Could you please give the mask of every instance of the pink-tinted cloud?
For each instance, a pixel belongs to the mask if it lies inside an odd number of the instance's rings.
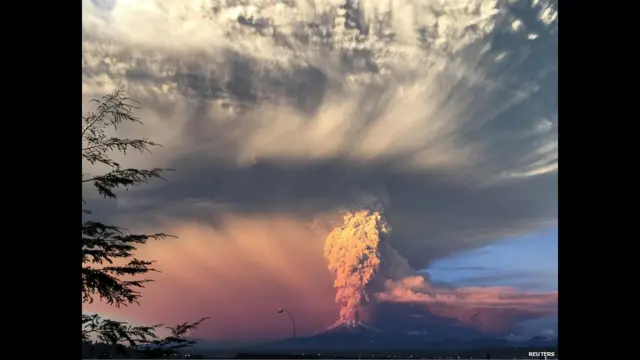
[[[541,293],[522,292],[510,287],[471,287],[451,288],[439,287],[428,284],[423,276],[413,276],[397,281],[386,281],[386,291],[378,294],[377,299],[381,301],[405,303],[422,304],[434,315],[455,319],[461,323],[489,332],[502,331],[522,320],[547,316],[557,313],[557,292]]]
[[[289,318],[275,311],[280,308],[286,308],[294,314],[299,336],[309,335],[325,329],[338,318],[339,309],[334,300],[333,277],[323,256],[324,239],[331,229],[318,220],[313,227],[305,220],[283,215],[247,216],[229,215],[220,221],[216,228],[196,222],[175,223],[167,227],[167,232],[178,235],[178,239],[154,242],[142,247],[137,255],[142,259],[156,260],[160,273],[151,274],[154,281],[145,288],[140,304],[118,309],[98,302],[84,306],[84,310],[141,324],[163,323],[170,324],[196,320],[205,316],[211,317],[193,336],[209,340],[254,339],[275,339],[291,336],[291,324]],[[421,275],[386,282],[386,291],[377,295],[378,301],[423,304],[426,310],[437,316],[455,319],[462,323],[487,331],[501,330],[521,320],[554,313],[557,294],[530,294],[503,287],[477,288],[441,288],[428,284]]]
[[[279,216],[261,216],[257,217],[230,217],[223,220],[221,230],[194,223],[175,224],[168,232],[178,235],[179,239],[151,243],[140,249],[138,257],[157,261],[157,268],[162,272],[151,274],[154,281],[144,289],[141,304],[118,309],[99,303],[85,305],[84,310],[127,319],[136,323],[162,323],[171,324],[196,320],[204,316],[212,316],[194,335],[198,337],[214,340],[235,339],[261,339],[289,337],[292,330],[289,318],[275,311],[283,306],[295,315],[299,335],[309,334],[325,327],[335,321],[338,310],[334,302],[333,279],[327,270],[322,250],[323,239],[304,222],[291,217]]]

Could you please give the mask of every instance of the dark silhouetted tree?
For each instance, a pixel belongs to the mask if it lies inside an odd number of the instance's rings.
[[[152,266],[154,262],[136,258],[134,254],[137,247],[151,240],[165,239],[173,236],[164,233],[148,234],[133,234],[122,228],[94,221],[82,221],[82,303],[90,303],[97,299],[116,307],[127,306],[137,302],[142,295],[140,291],[151,280],[145,276],[157,270]],[[116,198],[116,189],[127,189],[142,185],[153,179],[163,179],[162,173],[171,169],[146,169],[126,168],[112,159],[112,154],[118,152],[125,155],[130,151],[149,152],[160,144],[144,139],[129,139],[114,137],[115,131],[122,125],[128,123],[143,124],[133,111],[138,109],[135,101],[125,96],[124,87],[91,102],[96,104],[95,110],[82,117],[82,156],[85,163],[106,168],[106,172],[99,175],[82,173],[83,193],[85,184],[91,185],[103,198]],[[196,328],[207,318],[203,318],[193,323],[185,323],[169,328],[171,335],[160,339],[155,332],[164,325],[134,326],[124,322],[106,319],[96,314],[82,313],[82,335],[85,342],[93,335],[101,342],[114,346],[123,351],[133,350],[149,357],[161,357],[176,353],[180,350],[195,343],[185,338],[188,332]],[[86,203],[83,195],[83,214],[91,214],[85,207]]]

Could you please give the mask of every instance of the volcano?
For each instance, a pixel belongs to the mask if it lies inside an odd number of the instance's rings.
[[[429,348],[438,345],[445,345],[449,340],[424,333],[413,333],[384,331],[364,322],[348,322],[338,324],[311,336],[277,342],[261,347],[265,350],[304,350],[341,351],[364,350],[414,349]]]
[[[361,321],[353,321],[351,322],[345,322],[347,323],[338,322],[330,327],[325,331],[316,334],[316,335],[324,333],[332,332],[337,333],[358,333],[360,332],[365,333],[370,331],[372,332],[376,332],[380,333],[382,331],[378,329]]]
[[[333,326],[324,331],[315,334],[311,336],[277,342],[267,345],[266,349],[270,350],[281,349],[289,349],[296,350],[300,349],[327,350],[352,350],[377,348],[381,346],[384,347],[392,341],[395,336],[384,332],[370,325],[363,322],[352,322],[348,323],[340,323]]]

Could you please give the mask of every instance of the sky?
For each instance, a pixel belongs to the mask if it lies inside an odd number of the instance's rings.
[[[141,246],[138,256],[156,260],[161,271],[144,291],[141,305],[117,310],[96,302],[84,309],[139,323],[177,323],[212,316],[196,333],[207,340],[275,339],[288,336],[290,323],[274,310],[284,307],[295,314],[301,336],[321,332],[336,321],[344,304],[335,303],[341,275],[328,269],[326,237],[337,227],[347,236],[332,249],[346,261],[355,259],[359,248],[341,214],[353,211],[379,211],[392,230],[376,243],[381,262],[372,279],[358,289],[365,300],[356,302],[361,319],[386,330],[405,332],[431,330],[503,335],[530,329],[551,332],[557,313],[557,103],[557,6],[541,0],[495,0],[362,2],[341,8],[342,1],[322,0],[311,2],[254,1],[249,6],[214,0],[83,0],[83,111],[92,111],[88,101],[124,85],[140,106],[139,115],[145,125],[120,127],[116,136],[148,138],[163,145],[151,154],[113,155],[124,166],[173,168],[166,181],[120,193],[117,200],[103,200],[88,187],[83,190],[92,218],[138,231],[169,232],[180,238]],[[95,174],[105,170],[84,164],[83,173]]]
[[[558,290],[558,228],[554,227],[511,238],[503,239],[493,244],[438,260],[425,270],[429,272],[433,281],[439,281],[460,286],[506,286],[515,288],[525,291],[532,291],[549,292]],[[557,334],[557,315],[522,322],[517,334],[524,338],[539,335]]]
[[[484,286],[499,285],[515,287],[524,290],[553,291],[558,290],[558,236],[557,227],[511,238],[503,239],[496,243],[435,261],[427,270],[434,281],[441,281],[463,286],[470,286],[477,285]]]

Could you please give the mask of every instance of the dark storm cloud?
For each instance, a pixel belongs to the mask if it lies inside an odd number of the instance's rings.
[[[246,145],[235,136],[240,126],[238,122],[211,122],[210,100],[214,98],[251,107],[257,99],[286,98],[301,112],[312,115],[317,112],[329,87],[323,74],[317,68],[297,69],[284,77],[258,74],[249,61],[242,61],[236,54],[231,57],[230,80],[225,84],[229,92],[223,93],[225,80],[205,73],[200,61],[174,73],[171,77],[183,95],[198,94],[187,113],[182,115],[183,127],[176,127],[175,134],[192,149],[163,165],[178,170],[167,175],[169,181],[150,189],[133,192],[127,195],[140,204],[112,210],[127,211],[139,218],[153,218],[153,214],[182,219],[214,220],[217,214],[230,211],[243,213],[288,212],[303,216],[350,206],[361,191],[378,195],[378,187],[384,187],[390,199],[387,215],[394,229],[392,242],[418,269],[427,266],[429,261],[462,250],[478,247],[493,239],[549,225],[556,219],[557,177],[555,172],[533,176],[525,175],[495,182],[489,181],[512,169],[527,170],[527,164],[539,162],[549,153],[536,154],[554,125],[556,81],[552,73],[540,77],[535,85],[543,88],[503,110],[503,103],[514,102],[513,98],[479,96],[493,103],[474,106],[475,96],[465,97],[472,103],[467,107],[478,110],[469,116],[492,119],[476,125],[460,127],[457,134],[462,147],[473,146],[484,154],[482,161],[450,172],[437,168],[403,168],[400,164],[413,154],[405,152],[365,161],[344,157],[312,158],[259,158],[246,164],[234,160]],[[392,106],[383,88],[372,86],[357,101],[364,130],[376,121],[376,114]],[[142,79],[157,87],[166,81],[141,64],[137,71],[146,75],[126,75],[130,82]],[[176,109],[163,107],[161,102],[140,94],[148,112],[171,114]],[[450,87],[449,98],[440,104],[445,107],[457,94],[469,90],[462,81]],[[355,128],[349,136],[353,142],[342,145],[349,149],[357,146],[363,133]],[[286,148],[288,142],[299,142],[293,131],[281,138],[279,146]],[[274,117],[273,127],[280,125]],[[540,130],[536,126],[549,126]],[[550,156],[549,164],[556,160]]]
[[[299,299],[315,299],[327,306],[311,328],[332,323],[331,284],[323,267],[322,242],[331,227],[322,224],[312,229],[306,224],[325,221],[325,215],[357,204],[363,193],[389,199],[384,213],[393,229],[389,243],[418,270],[432,261],[459,251],[476,248],[496,239],[555,224],[557,212],[557,12],[546,1],[493,2],[489,1],[443,2],[407,1],[404,6],[386,10],[382,4],[366,3],[382,17],[371,19],[369,37],[335,28],[342,16],[328,1],[300,2],[284,7],[266,1],[251,7],[202,6],[202,1],[118,2],[106,12],[83,1],[83,99],[93,98],[126,84],[130,95],[141,103],[142,128],[121,128],[120,136],[149,138],[165,145],[148,157],[127,156],[127,166],[174,168],[165,182],[158,181],[109,203],[86,195],[94,218],[136,229],[176,230],[183,245],[144,249],[164,262],[166,284],[180,284],[204,304],[187,308],[197,314],[224,296],[227,304],[243,303],[256,314],[236,331],[259,327],[270,329],[272,319],[257,320],[264,309],[276,308],[284,299],[279,289],[295,278]],[[454,309],[428,301],[427,293],[396,293],[397,300],[423,303],[380,304],[373,309],[373,324],[398,324],[398,331],[422,331],[437,327],[456,336],[477,331],[435,313],[456,314],[458,321],[505,329],[523,319],[541,315],[511,308],[476,310],[472,301],[498,299],[505,291],[488,289],[493,297],[482,298],[483,291],[472,292],[465,306]],[[162,299],[180,295],[159,285],[147,318],[170,313]],[[302,289],[309,284],[319,284],[317,294]]]
[[[372,46],[321,29],[336,20],[331,9],[315,8],[316,22],[280,25],[269,20],[258,30],[226,17],[224,8],[197,10],[193,2],[167,12],[171,3],[157,2],[154,9],[138,7],[135,3],[118,3],[107,15],[87,5],[83,15],[83,96],[97,96],[123,83],[142,105],[141,116],[148,126],[136,133],[166,145],[146,166],[157,165],[178,170],[167,175],[168,183],[155,183],[153,188],[133,191],[117,205],[91,202],[97,217],[116,213],[130,223],[147,223],[157,218],[196,219],[214,224],[221,213],[288,213],[303,217],[351,206],[362,192],[390,197],[386,215],[394,230],[390,241],[416,268],[424,268],[430,261],[459,251],[475,248],[495,239],[553,224],[557,216],[557,177],[557,20],[550,20],[547,2],[495,3],[495,8],[470,2],[464,6],[435,10],[419,9],[425,19],[436,16],[441,27],[419,25],[418,39],[406,39],[399,22],[389,25],[396,35]],[[174,27],[176,15],[188,26]],[[466,24],[459,14],[475,19]],[[308,11],[289,7],[286,11]]]
[[[468,250],[497,238],[551,224],[557,211],[554,203],[556,176],[551,174],[495,187],[474,188],[449,182],[430,174],[392,174],[381,165],[362,168],[336,161],[311,164],[260,163],[242,167],[219,164],[206,160],[197,161],[195,157],[177,160],[173,165],[180,171],[167,175],[170,181],[152,189],[133,192],[129,195],[132,199],[149,200],[143,205],[125,209],[135,215],[159,213],[169,217],[208,221],[215,217],[216,211],[248,213],[285,212],[308,216],[321,212],[343,208],[356,200],[357,190],[367,189],[382,180],[391,201],[386,214],[394,229],[391,240],[394,247],[409,259],[414,268],[424,268],[433,260],[461,250]],[[199,201],[220,205],[207,211],[193,204]]]

